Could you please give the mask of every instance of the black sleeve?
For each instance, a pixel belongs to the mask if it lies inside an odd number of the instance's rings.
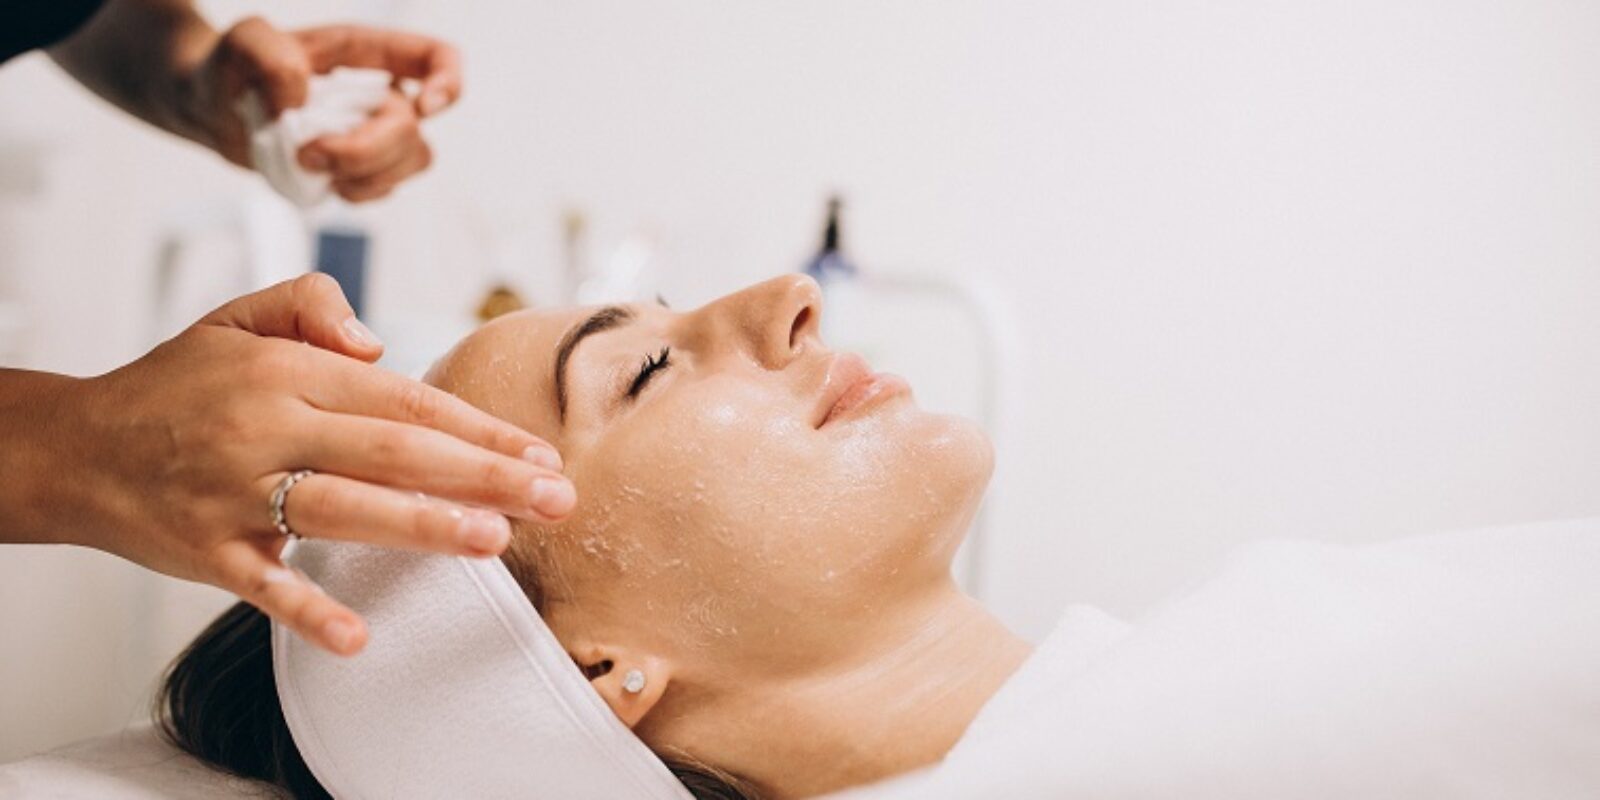
[[[52,45],[68,37],[82,26],[103,4],[106,0],[0,0],[0,63],[27,51]]]

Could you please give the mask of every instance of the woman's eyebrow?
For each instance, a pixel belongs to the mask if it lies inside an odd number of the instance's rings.
[[[588,336],[621,326],[635,319],[633,312],[622,306],[605,306],[564,333],[556,349],[555,372],[554,377],[558,407],[558,417],[564,425],[567,402],[566,377],[566,367],[578,344]]]

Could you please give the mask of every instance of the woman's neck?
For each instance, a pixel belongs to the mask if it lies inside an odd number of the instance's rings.
[[[749,739],[750,753],[731,754],[743,773],[777,797],[804,797],[885,778],[937,762],[955,745],[984,704],[1030,655],[1032,648],[952,583],[945,583],[894,615],[876,619],[872,645],[836,668],[762,690],[770,702],[749,702],[750,721],[766,720],[766,735]]]

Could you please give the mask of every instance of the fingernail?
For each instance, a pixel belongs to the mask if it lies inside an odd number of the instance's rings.
[[[524,460],[547,469],[558,472],[563,469],[563,463],[558,453],[551,447],[535,445],[525,449],[521,455]]]
[[[302,152],[300,159],[302,166],[309,170],[317,172],[323,172],[328,170],[330,165],[327,154],[317,149],[310,149]]]
[[[423,94],[419,99],[419,107],[423,116],[432,116],[445,107],[448,102],[447,96],[441,90],[432,90]]]
[[[466,549],[485,555],[495,555],[503,551],[509,542],[511,532],[509,523],[502,515],[491,513],[474,513],[464,517],[461,526],[461,540]]]
[[[298,579],[296,573],[287,568],[277,567],[267,569],[262,576],[263,582],[271,584],[278,583],[292,582]]]
[[[343,323],[343,329],[350,338],[358,344],[368,347],[376,347],[381,346],[381,342],[372,331],[357,318],[352,316]]]
[[[575,489],[569,481],[561,478],[541,478],[534,481],[532,487],[532,504],[537,511],[548,517],[556,517],[563,516],[571,511],[576,501]]]
[[[348,621],[336,618],[326,623],[323,630],[325,640],[341,653],[350,651],[354,645],[358,634],[358,629]]]

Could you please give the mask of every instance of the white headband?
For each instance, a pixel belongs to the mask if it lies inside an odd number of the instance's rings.
[[[297,748],[318,781],[338,800],[451,797],[693,800],[664,764],[619,720],[588,683],[501,561],[418,554],[316,539],[297,542],[287,560],[366,619],[370,633],[366,650],[351,659],[333,656],[274,623],[271,637],[278,697]]]

